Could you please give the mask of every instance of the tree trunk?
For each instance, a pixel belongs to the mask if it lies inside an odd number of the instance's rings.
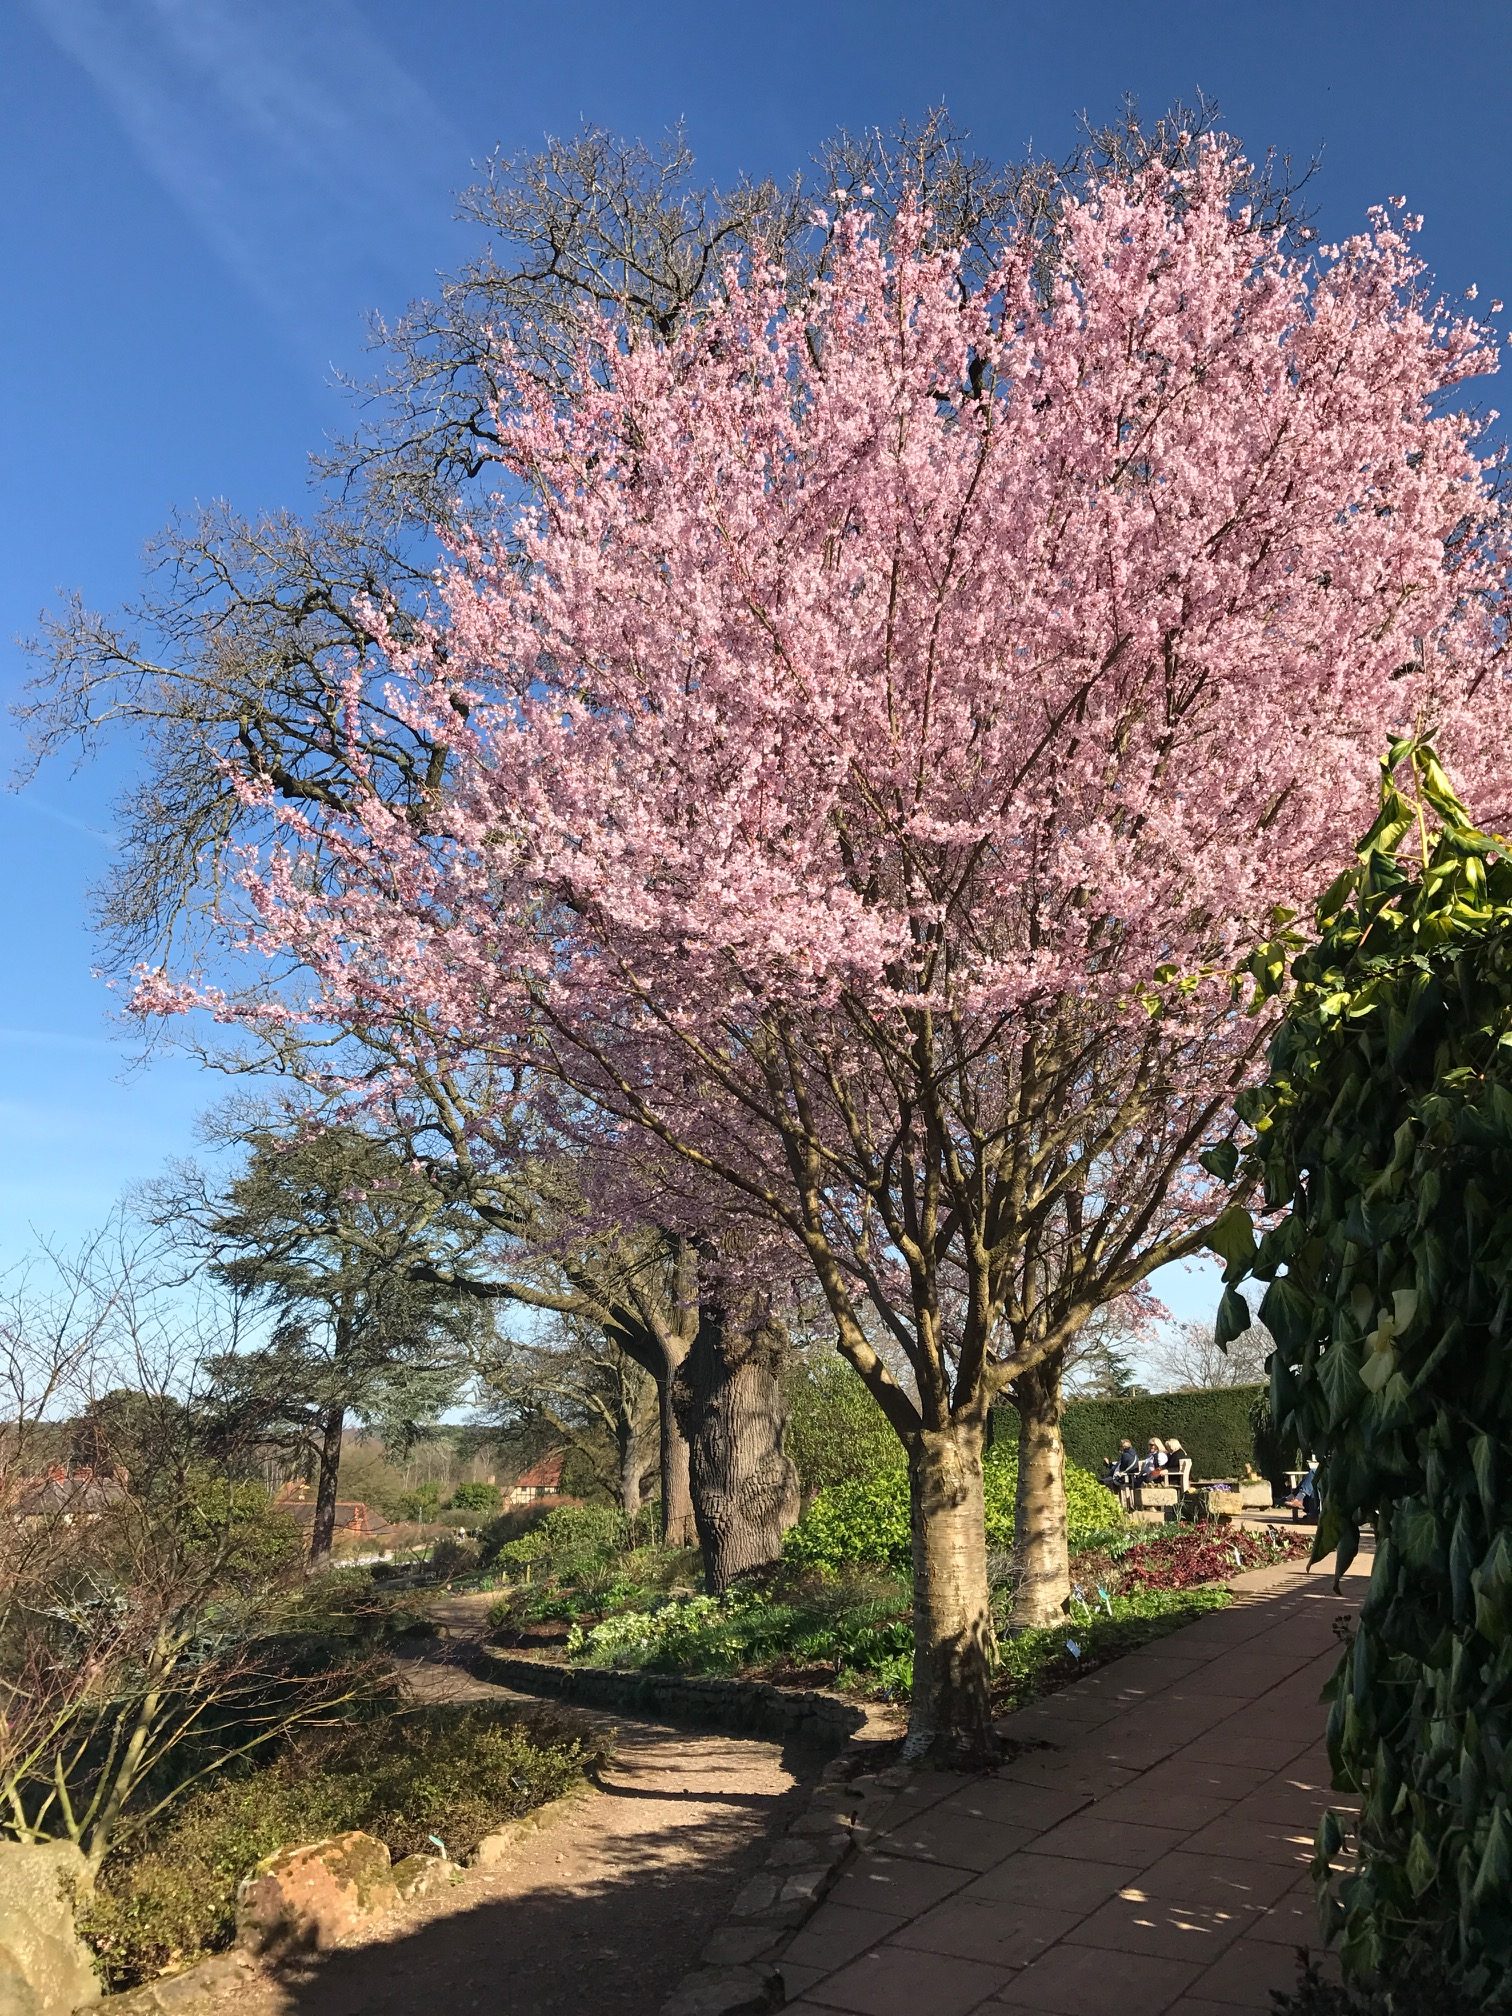
[[[966,1425],[918,1432],[909,1451],[913,1568],[914,1646],[913,1695],[904,1759],[972,1766],[990,1760],[1000,1749],[991,1724],[990,1678],[995,1652],[986,1556],[981,1427]]]
[[[701,1298],[698,1331],[674,1383],[679,1418],[689,1440],[693,1507],[709,1593],[720,1594],[740,1575],[779,1559],[783,1538],[800,1515],[799,1475],[784,1447],[787,1418],[781,1379],[785,1338],[763,1309],[747,1302],[735,1309],[716,1290]]]
[[[310,1560],[312,1564],[329,1556],[334,1538],[338,1488],[339,1466],[343,1439],[345,1407],[338,1403],[327,1410],[320,1423],[322,1436],[318,1460],[317,1488],[310,1547]]]
[[[641,1487],[646,1468],[646,1455],[641,1423],[629,1407],[619,1409],[615,1427],[617,1477],[616,1484],[622,1513],[629,1526],[638,1518],[641,1506]]]
[[[1016,1630],[1052,1624],[1062,1616],[1070,1591],[1064,1461],[1060,1422],[1062,1355],[1057,1353],[1013,1380],[1013,1399],[1019,1418],[1019,1454],[1015,1511],[1015,1564],[1017,1583],[1010,1621]]]
[[[676,1370],[657,1378],[659,1419],[662,1540],[668,1547],[689,1547],[698,1543],[691,1495],[689,1446],[678,1420],[673,1388]]]

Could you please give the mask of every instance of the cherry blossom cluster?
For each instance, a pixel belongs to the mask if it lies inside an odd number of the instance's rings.
[[[901,1265],[926,1216],[941,1254],[969,1223],[1003,1242],[1067,1158],[1085,1157],[1080,1207],[1055,1233],[1067,1252],[1111,1211],[1128,1213],[1130,1271],[1204,1201],[1188,1124],[1251,1066],[1256,1033],[1229,981],[1278,910],[1306,911],[1371,820],[1379,758],[1393,734],[1429,728],[1487,824],[1512,811],[1504,635],[1508,544],[1485,427],[1461,388],[1496,365],[1488,331],[1432,297],[1413,246],[1415,220],[1383,208],[1356,237],[1304,256],[1267,234],[1239,200],[1245,164],[1226,143],[1206,143],[1188,169],[1151,168],[1068,200],[1053,237],[1011,236],[980,286],[914,207],[883,232],[861,205],[836,208],[820,278],[800,291],[760,262],[729,270],[720,299],[664,341],[609,318],[584,323],[574,391],[561,397],[502,348],[499,450],[513,500],[456,542],[429,623],[386,634],[387,706],[450,752],[445,785],[420,818],[369,793],[351,814],[273,804],[280,837],[246,864],[250,947],[303,974],[277,1012],[352,1031],[388,1026],[447,1068],[524,1064],[596,1111],[610,1143],[634,1134],[807,1242],[841,1239],[851,1268]],[[208,1002],[229,1019],[265,1011],[151,974],[136,997],[144,1012]]]

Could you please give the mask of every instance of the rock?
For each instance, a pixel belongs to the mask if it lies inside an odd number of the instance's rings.
[[[788,1875],[782,1886],[780,1903],[783,1908],[801,1904],[806,1911],[818,1903],[828,1885],[832,1872],[829,1866],[797,1870]]]
[[[707,1966],[718,1967],[742,1966],[762,1957],[774,1946],[782,1935],[780,1931],[760,1925],[722,1927],[710,1936],[702,1952],[702,1960]]]
[[[786,1998],[781,1974],[774,1969],[758,1967],[700,1968],[686,1979],[663,2006],[661,2016],[763,2016],[763,2012],[782,2009]]]
[[[237,1941],[257,1955],[317,1950],[331,1945],[394,1908],[398,1900],[387,1846],[363,1832],[353,1831],[311,1844],[286,1848],[263,1860],[240,1886],[237,1901]]]
[[[244,1986],[252,1965],[246,1953],[228,1952],[213,1955],[180,1973],[164,1977],[153,1983],[161,2011],[170,2012],[191,2012],[204,2006],[206,1999]],[[112,2001],[109,2016],[115,2016],[115,2005]]]
[[[31,1984],[18,1972],[13,1970],[12,1957],[5,1949],[0,1949],[0,2016],[43,2016],[43,2006]]]
[[[88,1950],[74,1928],[74,1897],[88,1887],[87,1866],[82,1852],[69,1841],[36,1844],[0,1842],[0,2016],[72,2016],[73,2010],[98,2000],[102,1991]]]
[[[406,1857],[393,1866],[392,1877],[396,1890],[402,1899],[421,1897],[428,1893],[441,1875],[448,1871],[451,1865],[441,1857],[418,1852]]]
[[[848,1841],[850,1831],[845,1821],[836,1810],[820,1809],[807,1812],[794,1821],[789,1829],[790,1836],[815,1838],[827,1842],[833,1838],[842,1838]]]
[[[488,1869],[496,1867],[509,1859],[517,1846],[518,1832],[506,1826],[481,1837],[467,1858],[468,1867]]]
[[[253,1963],[245,1953],[231,1952],[211,1956],[177,1974],[168,1975],[109,1999],[100,2016],[190,2016],[223,2006],[220,1997],[241,1987]]]
[[[749,1879],[736,1896],[731,1909],[731,1916],[738,1920],[748,1920],[764,1916],[778,1901],[781,1886],[780,1879],[770,1874],[757,1874]]]

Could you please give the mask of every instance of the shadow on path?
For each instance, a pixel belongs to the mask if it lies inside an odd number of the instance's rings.
[[[589,1791],[520,1842],[498,1868],[470,1871],[383,1923],[371,1939],[255,1976],[217,2008],[216,2016],[464,2016],[652,2016],[726,1916],[736,1890],[764,1857],[769,1838],[795,1811],[802,1781],[816,1776],[824,1757],[808,1750],[699,1730],[690,1732],[616,1716],[569,1717],[615,1733],[613,1752]],[[426,1699],[489,1698],[529,1713],[543,1704],[481,1681],[435,1652],[402,1662],[410,1691]]]

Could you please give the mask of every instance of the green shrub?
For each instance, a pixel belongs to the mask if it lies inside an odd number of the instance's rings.
[[[1067,1459],[1096,1475],[1126,1436],[1141,1453],[1151,1438],[1178,1438],[1193,1460],[1194,1476],[1236,1479],[1255,1458],[1254,1402],[1267,1391],[1262,1385],[1136,1396],[1119,1399],[1068,1401],[1063,1412],[1062,1433]],[[1010,1407],[1004,1408],[1006,1440],[1016,1434],[1016,1419]]]
[[[628,1537],[625,1518],[617,1507],[600,1504],[568,1504],[551,1509],[540,1527],[548,1541],[554,1558],[566,1565],[585,1559],[598,1559],[619,1554],[626,1549]]]
[[[502,1500],[499,1487],[493,1483],[485,1481],[470,1481],[458,1485],[452,1495],[452,1509],[470,1514],[495,1515],[499,1512]]]
[[[1218,1323],[1237,1331],[1246,1280],[1268,1283],[1259,1314],[1275,1340],[1270,1372],[1276,1420],[1288,1437],[1321,1456],[1318,1558],[1335,1549],[1341,1574],[1373,1526],[1375,1556],[1350,1643],[1325,1691],[1333,1782],[1359,1793],[1356,1846],[1332,1895],[1326,1882],[1345,1845],[1343,1818],[1323,1816],[1314,1866],[1347,1976],[1396,1982],[1423,1962],[1444,1967],[1459,2001],[1478,2008],[1512,1999],[1512,1352],[1507,1319],[1512,1290],[1512,848],[1474,826],[1428,746],[1398,742],[1382,764],[1380,816],[1318,908],[1316,940],[1286,960],[1290,988],[1270,1048],[1267,1079],[1235,1101],[1254,1138],[1244,1175],[1262,1178],[1268,1222],[1257,1236],[1240,1204],[1224,1214],[1225,1287]],[[1266,955],[1256,975],[1282,969]]]
[[[1512,1998],[1475,1991],[1469,1996],[1450,1977],[1440,1956],[1421,1956],[1406,1965],[1394,1968],[1390,1980],[1362,1981],[1346,1985],[1325,1979],[1314,1961],[1300,1967],[1297,1987],[1288,1993],[1272,1990],[1276,2016],[1512,2016]]]
[[[789,1534],[784,1545],[784,1559],[795,1565],[832,1572],[846,1565],[867,1562],[906,1570],[912,1555],[907,1471],[899,1464],[863,1479],[842,1482],[823,1490]],[[1074,1552],[1120,1531],[1125,1523],[1114,1497],[1091,1473],[1069,1462],[1065,1470],[1070,1547]],[[1000,1446],[990,1451],[983,1465],[988,1550],[1006,1552],[1012,1547],[1017,1469],[1016,1450]]]
[[[431,1552],[430,1567],[440,1579],[446,1580],[475,1571],[480,1563],[481,1551],[477,1543],[448,1535],[437,1541]]]
[[[579,1778],[587,1756],[578,1742],[543,1723],[538,1734],[486,1703],[458,1708],[435,1708],[300,1739],[263,1767],[190,1793],[134,1852],[108,1860],[80,1922],[112,1989],[126,1987],[232,1941],[236,1887],[258,1860],[278,1849],[358,1827],[383,1839],[396,1859],[426,1849],[429,1835],[438,1836],[457,1860],[491,1829],[556,1797]]]
[[[422,1523],[434,1520],[440,1510],[442,1493],[439,1484],[425,1483],[403,1493],[395,1502],[395,1516],[402,1522]]]
[[[1303,1469],[1302,1455],[1294,1435],[1286,1435],[1278,1427],[1273,1416],[1269,1388],[1260,1388],[1252,1403],[1250,1415],[1255,1465],[1280,1498],[1286,1487],[1287,1473]]]
[[[504,1510],[481,1529],[479,1536],[484,1566],[491,1566],[506,1546],[536,1531],[549,1514],[543,1507],[527,1505]]]
[[[863,1481],[882,1470],[896,1467],[902,1459],[899,1441],[853,1368],[834,1351],[798,1361],[785,1382],[788,1414],[786,1447],[797,1468],[806,1494],[841,1483]]]

